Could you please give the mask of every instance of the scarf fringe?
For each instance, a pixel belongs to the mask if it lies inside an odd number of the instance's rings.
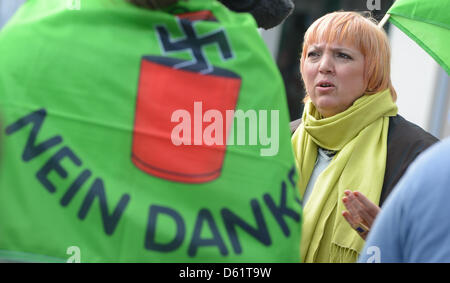
[[[335,243],[332,243],[331,246],[329,262],[336,263],[353,263],[357,262],[359,255],[359,254],[356,250],[341,246]]]

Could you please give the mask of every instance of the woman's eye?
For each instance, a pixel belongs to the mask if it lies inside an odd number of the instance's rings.
[[[340,53],[342,52],[338,53],[338,57],[345,59],[352,59],[350,56],[344,53]]]
[[[307,55],[307,57],[316,57],[320,55],[316,52],[309,52]]]

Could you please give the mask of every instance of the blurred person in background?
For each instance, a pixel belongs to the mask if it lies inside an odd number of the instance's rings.
[[[300,258],[301,210],[288,124],[288,113],[281,76],[256,27],[269,28],[288,15],[292,7],[290,0],[244,1],[222,1],[233,9],[252,14],[234,12],[215,0],[166,1],[84,0],[39,0],[25,2],[13,18],[0,32],[0,106],[4,119],[2,166],[0,170],[0,260],[59,262],[68,259],[75,262],[261,262],[298,262]],[[220,124],[218,113],[237,109],[255,111],[263,108],[276,115],[266,117],[267,124],[275,125],[278,152],[263,157],[261,151],[268,148],[261,143],[254,146],[228,146],[224,143],[174,144],[171,134],[177,124],[170,117],[179,109],[191,115],[197,103],[203,103],[203,112],[216,114],[201,129],[218,124],[225,133],[214,131],[215,136],[226,136],[226,127]],[[188,129],[182,136],[190,139],[195,130]]]
[[[24,0],[2,0],[0,3],[0,31],[2,28],[13,15],[18,8],[26,1]]]
[[[365,263],[389,262],[394,263],[431,263],[450,262],[450,222],[448,218],[450,214],[450,137],[431,147],[413,162],[386,201],[372,228],[358,262]]]

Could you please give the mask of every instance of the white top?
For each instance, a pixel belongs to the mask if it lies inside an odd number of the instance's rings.
[[[318,177],[322,172],[329,164],[333,158],[336,152],[329,151],[325,149],[323,149],[319,147],[316,162],[308,184],[303,197],[303,207],[305,207],[308,200],[313,190],[315,184]]]

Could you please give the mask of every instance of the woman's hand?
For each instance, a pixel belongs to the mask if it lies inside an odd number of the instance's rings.
[[[347,190],[344,192],[346,196],[342,200],[344,204],[348,211],[341,212],[342,214],[352,228],[356,230],[361,237],[365,240],[370,229],[377,215],[380,211],[379,207],[368,199],[362,194],[359,192],[354,192]]]

